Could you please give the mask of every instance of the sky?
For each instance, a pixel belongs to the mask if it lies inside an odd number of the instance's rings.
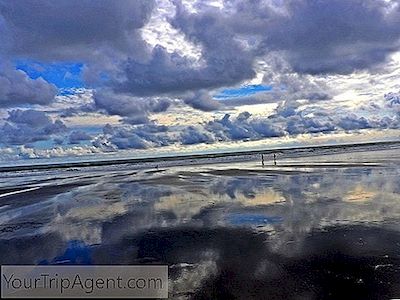
[[[118,0],[38,0],[12,1],[0,0],[0,162],[37,158],[144,156],[166,153],[203,152],[272,147],[396,140],[400,138],[400,0],[249,0]]]

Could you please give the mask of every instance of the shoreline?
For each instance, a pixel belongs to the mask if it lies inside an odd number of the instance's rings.
[[[321,153],[312,153],[316,150],[343,150],[353,148],[352,152],[362,151],[364,147],[377,146],[387,146],[396,145],[400,146],[400,141],[386,141],[384,142],[374,142],[351,144],[325,145],[316,146],[284,148],[257,150],[251,150],[232,152],[211,153],[205,154],[196,154],[172,156],[166,156],[142,158],[117,159],[107,160],[74,162],[63,163],[27,165],[7,166],[0,167],[0,173],[18,171],[41,170],[59,169],[78,168],[88,167],[107,166],[127,164],[152,163],[171,161],[185,161],[193,159],[212,159],[228,157],[257,155],[266,154],[266,155],[275,153],[284,154],[296,153],[301,154],[304,156],[312,156]],[[366,149],[372,151],[382,149]]]

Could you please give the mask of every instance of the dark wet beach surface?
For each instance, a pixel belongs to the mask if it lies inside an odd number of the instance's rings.
[[[7,174],[0,178],[0,264],[168,264],[170,277],[170,298],[191,299],[383,299],[400,298],[400,162],[398,150],[281,160],[275,168],[269,160],[263,169],[258,161],[210,165],[134,170],[128,168],[60,171]]]

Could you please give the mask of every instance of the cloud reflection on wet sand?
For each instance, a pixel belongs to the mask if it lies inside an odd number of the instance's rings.
[[[98,174],[92,178],[86,174],[73,173],[70,178],[49,180],[38,189],[2,197],[0,213],[0,247],[2,264],[108,264],[165,263],[170,266],[171,294],[172,298],[215,299],[384,299],[400,296],[399,228],[400,212],[400,166],[392,159],[390,165],[381,160],[379,165],[352,165],[336,167],[330,162],[311,168],[297,167],[262,168],[254,164],[226,166],[198,166],[190,168],[176,167],[155,172],[134,173],[126,171]],[[35,178],[27,178],[33,187]],[[83,184],[80,175],[86,179]]]

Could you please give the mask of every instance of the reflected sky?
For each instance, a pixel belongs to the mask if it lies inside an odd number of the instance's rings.
[[[365,153],[279,160],[276,168],[269,160],[264,167],[257,161],[223,164],[145,170],[74,170],[18,176],[7,175],[1,179],[0,198],[0,264],[168,264],[170,268],[170,297],[180,299],[348,299],[387,299],[400,296],[400,162],[397,150]],[[18,189],[27,191],[13,195]]]

